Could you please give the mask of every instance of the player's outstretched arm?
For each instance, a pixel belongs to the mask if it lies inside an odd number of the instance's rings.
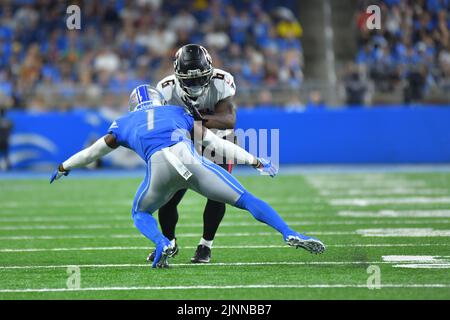
[[[202,143],[205,147],[209,147],[214,149],[219,155],[227,157],[228,159],[232,159],[238,164],[243,164],[252,166],[262,173],[267,174],[273,177],[277,174],[278,170],[270,161],[260,158],[255,157],[249,153],[244,149],[233,143],[227,140],[220,138],[211,131],[205,127],[203,127],[199,130],[202,130],[203,140],[202,138]],[[197,127],[198,125],[196,121]]]
[[[75,168],[83,167],[109,153],[119,146],[118,145],[114,136],[110,134],[108,134],[103,137],[99,139],[93,144],[89,147],[77,153],[59,165],[57,169],[53,174],[50,180],[50,184],[55,180],[57,180],[63,176],[67,176],[72,169]]]

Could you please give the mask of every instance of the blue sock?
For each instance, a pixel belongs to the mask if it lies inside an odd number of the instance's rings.
[[[152,241],[157,244],[164,239],[163,234],[159,231],[157,222],[155,218],[149,213],[145,212],[134,212],[133,217],[134,223],[137,229],[146,237]]]
[[[246,191],[239,199],[236,203],[235,206],[242,209],[248,210],[254,217],[256,219],[269,225],[278,231],[282,234],[284,239],[292,230],[289,227],[273,208],[265,202],[257,198]]]

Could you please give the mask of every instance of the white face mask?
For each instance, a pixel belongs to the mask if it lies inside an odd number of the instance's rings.
[[[189,96],[194,97],[200,97],[206,91],[206,87],[199,86],[197,87],[191,87],[185,88]]]

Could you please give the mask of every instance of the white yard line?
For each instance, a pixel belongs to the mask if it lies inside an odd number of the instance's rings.
[[[390,264],[390,262],[378,261],[295,261],[297,262],[289,261],[281,261],[279,262],[239,262],[217,263],[200,264],[186,263],[171,263],[170,267],[209,267],[222,266],[226,267],[231,266],[255,266],[278,265],[350,265],[383,264]],[[22,265],[0,266],[0,270],[25,269],[57,269],[75,266],[82,268],[96,268],[94,269],[103,268],[133,268],[137,267],[150,268],[151,264],[81,264],[77,265],[71,264],[67,264],[63,265]]]
[[[111,211],[111,213],[97,212],[84,212],[81,214],[75,213],[70,216],[60,216],[61,212],[44,216],[40,216],[38,212],[34,214],[22,214],[10,212],[0,212],[0,222],[4,223],[13,222],[56,222],[99,221],[103,222],[108,221],[119,221],[132,222],[132,216],[126,212],[122,215],[117,215],[121,213],[116,211]],[[279,210],[277,206],[273,206],[280,215],[289,215],[307,217],[311,218],[324,215],[320,213],[315,213],[315,211],[303,212],[300,210],[294,210],[294,206],[287,210]],[[201,207],[197,213],[189,214],[193,211],[179,207],[180,215],[181,219],[190,219],[195,218],[200,221],[202,218],[202,209]],[[249,213],[245,211],[237,211],[230,207],[227,210],[227,215],[233,216],[233,219],[237,218],[237,219],[250,217]],[[113,213],[116,215],[111,215]]]
[[[308,181],[309,185],[313,186],[314,188],[321,189],[329,190],[336,189],[353,189],[360,188],[371,189],[394,188],[429,188],[430,186],[424,181],[409,181],[401,180],[397,181],[377,180],[372,180],[365,180],[331,181],[333,180],[325,181],[313,181],[315,182]]]
[[[148,246],[120,246],[98,247],[68,247],[46,248],[4,248],[0,249],[0,253],[32,252],[46,252],[69,251],[112,251],[145,250],[150,250],[154,247],[150,245]],[[343,248],[360,247],[421,247],[444,246],[450,246],[450,243],[435,244],[429,243],[423,244],[419,244],[403,243],[401,244],[331,244],[326,246],[329,247]],[[286,249],[291,249],[293,248],[286,245],[228,245],[220,246],[213,246],[213,250],[220,249],[234,249],[238,250],[257,249],[271,249],[275,248]],[[183,249],[196,249],[198,246],[182,246]]]
[[[89,247],[67,248],[62,247],[60,248],[25,248],[21,249],[11,248],[6,248],[0,249],[0,253],[5,253],[28,252],[46,252],[69,251],[110,251],[133,250],[151,250],[152,246],[149,245],[145,247],[141,246],[132,246],[122,247],[118,246],[104,247]]]
[[[82,201],[84,200],[76,201],[71,201],[49,200],[44,201],[38,200],[16,201],[2,201],[2,209],[9,208],[7,209],[24,208],[39,208],[46,207],[44,208],[54,207],[58,208],[65,207],[63,208],[72,207],[84,207],[88,208],[93,207],[100,207],[102,208],[106,206],[127,207],[131,209],[132,203],[132,198],[128,199],[107,201]],[[320,200],[320,198],[303,197],[300,195],[297,197],[288,197],[284,198],[276,197],[263,197],[265,201],[274,204],[291,204],[308,203],[314,200]],[[199,200],[182,199],[181,206],[186,207],[196,207],[200,206],[203,207],[205,203],[203,199]]]
[[[388,255],[386,256],[382,256],[382,261],[392,263],[394,268],[399,268],[422,269],[450,269],[450,256],[441,256],[419,255]]]
[[[336,181],[325,181],[323,182],[317,182],[309,183],[312,187],[318,190],[334,190],[353,189],[357,188],[371,190],[375,189],[390,188],[430,188],[425,182],[419,181],[405,181],[401,182],[391,181],[350,181],[346,182]]]
[[[109,236],[103,235],[73,235],[53,236],[47,235],[35,236],[26,235],[22,236],[0,236],[0,241],[13,240],[46,240],[69,239],[92,239],[96,238],[100,239],[117,238],[140,238],[143,236],[139,235],[107,235]]]
[[[360,221],[344,221],[346,220],[336,221],[332,220],[328,221],[285,221],[289,225],[295,226],[318,225],[380,225],[387,225],[398,224],[403,225],[407,224],[409,225],[435,224],[450,223],[450,219],[443,219],[441,220],[429,220],[425,221],[421,220],[411,221],[406,221],[402,220],[398,221]],[[65,225],[31,225],[9,226],[1,226],[0,231],[40,230],[83,230],[106,229],[136,229],[131,223],[129,224],[117,225],[99,224],[73,225],[69,224]],[[222,227],[226,228],[233,227],[231,228],[242,227],[262,227],[261,223],[256,221],[254,222],[224,222],[219,225]],[[203,223],[181,223],[176,225],[179,228],[199,228],[203,227]]]
[[[325,196],[367,196],[394,195],[418,195],[416,196],[425,195],[449,195],[450,191],[446,189],[412,188],[389,188],[373,189],[369,190],[365,189],[356,189],[334,190],[321,189],[319,192],[320,195]]]
[[[38,208],[47,207],[99,207],[103,207],[107,205],[112,206],[127,206],[131,207],[132,201],[130,200],[112,200],[109,204],[105,201],[84,201],[82,200],[74,202],[75,201],[68,201],[50,200],[40,201],[29,200],[25,201],[6,201],[2,202],[2,208],[24,208],[34,207]]]
[[[450,263],[435,263],[431,264],[401,264],[393,265],[394,268],[401,268],[420,269],[450,269]]]
[[[308,231],[307,234],[314,236],[334,236],[357,235],[361,235],[365,237],[450,237],[450,230],[435,230],[431,228],[401,228],[393,229],[388,228],[384,229],[361,229],[354,231]],[[43,235],[33,236],[29,235],[13,236],[0,236],[0,241],[5,240],[30,240],[41,239],[45,240],[66,239],[119,239],[140,238],[144,237],[139,234],[120,234],[94,235],[58,235],[54,236],[50,235]],[[278,232],[243,232],[241,233],[218,233],[217,237],[241,237],[264,236],[278,236]],[[200,237],[200,233],[183,233],[178,235],[181,238],[186,237],[188,238],[193,237],[195,238]]]
[[[423,182],[423,180],[414,179],[404,176],[399,176],[376,174],[359,174],[355,175],[323,175],[325,176],[309,175],[305,176],[305,178],[308,182],[315,183],[337,182],[336,183],[342,182],[344,183],[353,182],[390,182],[405,183],[414,181],[415,182],[420,181],[418,182]]]
[[[288,284],[252,284],[248,285],[210,285],[188,286],[150,286],[128,287],[90,287],[74,289],[62,288],[47,288],[25,289],[0,289],[0,293],[22,293],[45,292],[68,292],[91,291],[149,291],[172,290],[211,290],[247,289],[300,289],[304,288],[311,289],[317,288],[321,289],[334,288],[360,288],[367,289],[367,284]],[[380,288],[450,288],[450,284],[438,283],[431,283],[429,284],[384,284],[380,285]]]
[[[131,225],[105,225],[101,224],[97,225],[92,225],[86,224],[88,225],[47,225],[25,226],[4,226],[0,227],[0,231],[8,231],[31,230],[75,230],[73,229],[82,230],[108,229],[131,229],[134,227]]]
[[[391,210],[369,211],[339,211],[338,216],[346,217],[359,218],[367,217],[380,218],[385,218],[383,217],[392,218],[401,218],[405,217],[410,218],[437,218],[450,217],[450,210],[441,210],[437,209],[435,210]]]
[[[34,216],[22,217],[24,216],[18,217],[4,217],[0,218],[0,222],[4,223],[13,222],[11,223],[18,222],[64,222],[85,221],[83,222],[90,221],[132,221],[131,216],[110,216],[110,215],[102,217],[95,217],[89,216],[91,217],[77,216],[56,216],[52,217],[48,216],[38,216],[32,215]],[[1,212],[0,216],[2,216]]]
[[[74,213],[69,216],[62,216],[60,211],[53,213],[42,215],[42,211],[33,213],[20,214],[17,212],[5,212],[0,209],[0,222],[38,222],[91,221],[100,221],[104,222],[109,220],[114,221],[132,221],[132,217],[127,210],[127,212],[113,211],[105,213],[106,212],[88,212],[84,211],[79,213]],[[309,205],[310,210],[306,211],[296,205],[293,205],[289,207],[277,206],[272,206],[281,216],[306,217],[311,218],[329,216],[329,212],[316,211],[319,210],[325,210],[329,211],[329,207],[325,202],[321,205]],[[199,208],[198,212],[179,207],[180,215],[180,219],[189,219],[196,218],[200,221],[202,218],[202,213],[203,207],[197,207]],[[231,216],[235,219],[246,218],[251,217],[247,211],[237,209],[232,207],[228,207],[226,212],[227,216]]]
[[[315,181],[350,181],[359,180],[357,181],[364,180],[384,180],[382,181],[391,180],[407,180],[408,178],[402,174],[398,174],[394,176],[390,173],[378,172],[354,172],[354,173],[342,171],[338,173],[318,173],[307,175],[305,175],[305,179]]]
[[[48,215],[44,216],[39,215],[43,212],[42,206],[38,206],[31,208],[27,208],[25,212],[22,207],[3,209],[5,208],[0,208],[0,222],[17,221],[17,222],[26,221],[43,221],[47,220],[52,221],[73,221],[95,219],[106,219],[110,217],[114,220],[118,220],[131,221],[131,202],[128,209],[119,208],[117,209],[99,208],[91,212],[88,203],[79,216],[78,213],[74,213],[75,216],[61,216],[61,209],[56,207],[54,208],[48,207],[44,208]],[[267,201],[281,214],[304,214],[307,216],[317,216],[317,214],[312,214],[309,212],[302,213],[303,210],[296,203],[288,204],[285,203],[277,204]],[[204,205],[203,203],[198,204],[194,207],[185,206],[182,202],[178,208],[180,212],[191,212],[194,210],[198,210],[198,217],[201,218]],[[249,215],[245,210],[241,210],[230,206],[227,209],[227,213],[232,215],[245,216]],[[313,211],[327,207],[327,205],[322,199],[319,204],[315,203],[309,203],[308,205]],[[47,213],[48,211],[54,209],[54,212]],[[109,204],[104,203],[104,207]],[[318,202],[314,200],[313,202]]]
[[[450,230],[437,229],[427,228],[387,228],[383,229],[365,229],[357,230],[356,233],[361,235],[365,237],[450,237]]]
[[[145,236],[138,234],[119,234],[115,235],[72,235],[52,236],[48,235],[34,236],[29,235],[19,236],[0,236],[0,241],[13,240],[45,240],[68,239],[125,239],[142,238]],[[218,237],[242,237],[265,236],[278,236],[279,234],[275,232],[260,232],[258,233],[241,233],[217,234]],[[326,232],[314,233],[310,232],[307,234],[316,235],[355,235],[355,232]],[[179,234],[178,236],[181,238],[200,238],[201,234],[199,233]]]
[[[385,255],[387,256],[382,256],[383,261],[394,263],[403,263],[408,262],[419,263],[446,262],[448,261],[442,261],[445,260],[449,260],[450,256],[441,256],[419,255]]]
[[[344,205],[351,206],[366,206],[370,205],[391,204],[423,204],[450,203],[450,197],[407,197],[403,198],[355,198],[333,199],[328,199],[329,204],[336,206],[340,206]]]
[[[28,235],[18,236],[0,236],[0,240],[23,240],[44,239],[48,240],[63,239],[108,239],[112,238],[117,239],[143,238],[143,235],[139,234],[120,234],[110,235],[112,234],[104,235],[70,235],[54,236],[48,235],[32,236]],[[242,237],[249,236],[257,236],[276,235],[279,233],[273,232],[261,232],[257,233],[220,233],[216,236]],[[187,233],[178,235],[181,237],[200,237],[200,233]]]
[[[376,243],[370,243],[368,244],[328,244],[325,246],[330,247],[423,247],[444,246],[450,246],[450,243],[397,243],[399,244],[391,243],[378,244]]]

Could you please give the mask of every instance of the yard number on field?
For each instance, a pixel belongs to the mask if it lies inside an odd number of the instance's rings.
[[[367,280],[367,285],[368,289],[372,290],[375,289],[381,289],[381,272],[379,266],[375,265],[370,265],[367,269],[367,274],[368,272],[369,276]]]
[[[68,289],[78,289],[80,288],[81,278],[80,268],[77,266],[68,266],[67,269],[68,278],[66,284]]]

